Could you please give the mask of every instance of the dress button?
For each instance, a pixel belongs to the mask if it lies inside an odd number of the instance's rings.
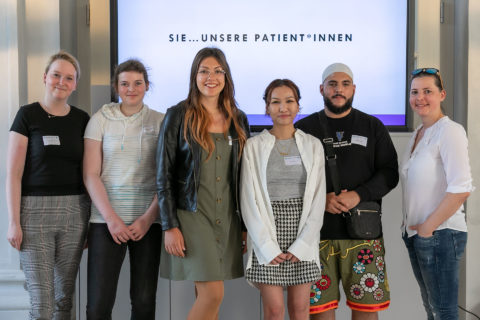
[[[221,224],[221,220],[220,219],[216,219],[216,224]]]
[[[217,236],[216,241],[218,243],[220,243],[220,240]]]
[[[217,178],[216,176],[216,180],[218,183],[221,179],[222,178],[218,176]]]
[[[222,139],[217,137],[216,140],[216,141],[220,141]]]
[[[217,198],[216,201],[217,203],[221,203],[221,198]]]
[[[217,157],[216,155],[216,160],[221,160],[221,156],[219,154]]]

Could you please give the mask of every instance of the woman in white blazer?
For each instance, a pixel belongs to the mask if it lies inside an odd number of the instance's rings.
[[[287,287],[289,319],[308,319],[310,287],[312,283],[321,277],[321,267],[319,257],[319,241],[325,205],[325,180],[323,147],[318,139],[295,128],[293,122],[299,110],[300,93],[297,86],[289,79],[276,79],[265,90],[266,113],[272,118],[273,127],[270,131],[265,130],[247,141],[243,154],[240,192],[242,214],[248,233],[247,245],[248,249],[248,259],[246,271],[246,279],[261,291],[265,319],[283,319],[285,311],[283,295],[283,288]]]

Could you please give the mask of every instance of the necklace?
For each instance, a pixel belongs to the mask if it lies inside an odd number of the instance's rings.
[[[67,105],[64,105],[65,113],[65,114],[60,115],[56,115],[52,114],[49,112],[48,111],[48,107],[46,106],[44,107],[42,106],[45,111],[46,112],[49,119],[52,118],[54,118],[64,116],[68,114],[68,109]]]
[[[285,150],[283,150],[279,148],[279,144],[280,144],[278,140],[275,144],[275,146],[277,151],[281,156],[285,156],[289,155],[290,151],[292,145],[290,144],[288,144],[288,148]]]

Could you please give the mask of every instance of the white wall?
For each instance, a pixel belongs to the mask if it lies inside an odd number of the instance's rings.
[[[479,253],[480,233],[480,169],[480,128],[479,124],[480,116],[480,11],[480,1],[471,0],[469,3],[469,38],[468,49],[469,53],[468,62],[468,131],[470,160],[477,190],[473,192],[469,198],[467,205],[467,220],[469,232],[469,238],[467,243],[466,256],[465,287],[463,288],[465,296],[467,309],[472,311],[480,316],[480,283],[478,273],[480,269],[480,257]],[[470,315],[465,319],[477,319]]]
[[[53,52],[59,50],[59,1],[37,0],[16,1],[12,0],[2,0],[0,4],[0,23],[1,27],[0,36],[0,62],[4,83],[0,88],[0,107],[4,116],[1,118],[0,145],[1,154],[5,154],[8,138],[8,130],[19,106],[27,101],[35,101],[43,96],[43,86],[42,77],[46,60]],[[0,225],[0,319],[26,319],[29,305],[28,296],[23,288],[24,280],[23,273],[20,269],[18,252],[9,246],[6,236],[8,226],[4,183],[6,175],[6,160],[4,156],[0,159],[0,177],[2,182],[0,189],[0,206],[2,223]]]
[[[0,110],[4,116],[0,118],[0,126],[3,130],[0,131],[0,149],[4,155],[7,146],[8,136],[8,127],[18,108],[19,101],[18,74],[18,43],[16,34],[17,32],[17,8],[15,0],[4,1],[0,5],[0,64],[4,81],[4,85],[0,86]],[[7,222],[6,207],[4,199],[6,170],[5,172],[6,161],[5,157],[0,157],[0,164],[0,209],[1,213],[0,234],[0,319],[25,319],[28,303],[27,295],[22,286],[24,281],[23,273],[19,269],[19,262],[18,253],[10,247],[5,238],[8,226]]]

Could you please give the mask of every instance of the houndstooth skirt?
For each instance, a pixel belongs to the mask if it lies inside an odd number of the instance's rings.
[[[254,251],[253,252],[251,267],[246,270],[246,280],[250,282],[282,286],[290,286],[313,282],[317,280],[321,277],[321,272],[314,261],[301,261],[294,263],[287,261],[275,266],[259,264]],[[277,238],[281,251],[286,252],[292,243],[296,240],[300,218],[302,212],[303,202],[303,198],[294,198],[290,199],[271,202],[276,226]]]

